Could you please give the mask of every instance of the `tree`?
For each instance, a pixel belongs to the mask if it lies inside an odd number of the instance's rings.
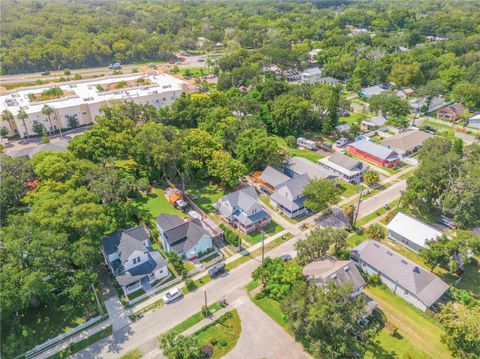
[[[208,174],[213,177],[217,178],[218,182],[223,186],[228,187],[232,187],[237,184],[241,176],[245,174],[246,170],[246,167],[243,163],[236,159],[233,159],[231,155],[227,152],[223,151],[215,151],[212,155],[211,159],[207,164],[208,170]]]
[[[364,182],[369,186],[373,186],[378,184],[380,179],[378,172],[377,172],[373,170],[369,170],[364,173]]]
[[[200,357],[201,353],[200,345],[197,340],[194,336],[184,336],[173,331],[166,333],[160,337],[160,348],[166,356],[176,359],[195,359]]]
[[[36,123],[34,123],[32,127],[35,134],[39,135],[37,136],[42,136],[45,131],[45,129],[44,125],[38,122]]]
[[[311,180],[305,188],[303,193],[306,197],[305,202],[305,206],[310,209],[314,211],[322,211],[326,209],[330,208],[330,206],[339,201],[341,192],[334,181],[326,179],[318,179],[316,180]]]
[[[364,316],[366,306],[365,299],[361,296],[351,297],[352,289],[351,285],[339,285],[334,281],[330,281],[324,286],[316,286],[312,283],[298,283],[284,301],[283,307],[289,319],[289,324],[296,337],[304,343],[308,352],[317,358],[342,358],[349,357],[357,344],[355,337],[350,331],[356,326],[357,321]]]
[[[205,178],[208,173],[208,164],[212,159],[213,154],[217,151],[221,149],[221,146],[215,138],[206,131],[198,129],[189,129],[183,140],[183,149],[182,154],[184,170],[190,176],[196,176],[200,178]]]
[[[14,125],[14,117],[12,113],[12,112],[7,109],[6,109],[2,112],[1,117],[1,119],[9,124],[10,130],[9,128],[9,132],[13,134],[15,133],[13,123]],[[2,137],[7,137],[8,133],[7,131],[7,134]]]
[[[381,240],[385,239],[386,233],[386,231],[384,227],[379,224],[376,224],[376,223],[371,225],[367,228],[365,232],[369,238],[373,239],[377,241],[381,241]]]
[[[439,315],[440,321],[445,329],[446,333],[442,337],[442,341],[447,344],[448,348],[452,351],[454,357],[459,358],[471,359],[480,357],[480,328],[478,324],[480,321],[480,306],[476,305],[469,307],[459,304],[450,302],[443,306]]]
[[[244,163],[250,171],[259,170],[263,170],[268,165],[273,165],[281,162],[285,155],[274,138],[270,137],[265,130],[257,128],[243,130],[238,136],[235,145],[234,151],[238,159]]]
[[[76,114],[74,115],[66,115],[67,117],[67,124],[68,128],[70,128],[74,129],[78,127],[79,126],[79,122]]]
[[[449,260],[449,255],[447,247],[450,240],[447,235],[442,235],[433,240],[428,242],[428,246],[420,250],[420,255],[428,266],[429,266],[432,273],[436,267],[441,264],[448,264]]]
[[[294,136],[287,136],[285,139],[285,143],[291,148],[296,148],[297,144],[296,145],[296,140]]]
[[[344,206],[343,212],[346,217],[349,221],[350,225],[352,225],[356,209],[355,205],[351,204],[345,207]]]
[[[3,138],[7,138],[8,134],[9,134],[9,130],[5,127],[1,127],[0,130],[0,136]]]
[[[425,84],[425,78],[418,64],[406,64],[398,63],[393,66],[391,71],[390,80],[400,86],[417,86]]]
[[[276,97],[272,104],[271,116],[272,118],[272,132],[276,134],[285,135],[297,135],[307,128],[311,126],[313,119],[312,105],[310,101],[290,95],[285,94]]]
[[[380,112],[386,116],[404,116],[408,115],[410,111],[408,102],[402,99],[392,92],[384,92],[380,94],[372,96],[369,100],[370,108],[371,112]]]
[[[43,115],[47,116],[50,125],[50,129],[47,131],[49,132],[53,130],[53,125],[51,120],[51,116],[54,112],[54,109],[50,106],[46,104],[42,107],[41,112]]]
[[[18,113],[17,114],[17,118],[22,121],[23,126],[25,131],[24,134],[25,135],[28,137],[30,136],[28,130],[26,123],[26,121],[25,121],[28,117],[28,116],[24,109],[20,109]]]
[[[403,131],[407,129],[410,124],[410,122],[406,117],[402,116],[392,116],[387,120],[387,124],[400,129],[400,131]]]
[[[263,294],[267,295],[267,296],[276,300],[282,300],[292,289],[297,283],[303,279],[302,271],[302,267],[292,261],[288,262],[285,261],[280,258],[266,258],[263,264],[255,269],[252,275],[252,279],[261,281],[263,288]]]
[[[334,253],[339,254],[342,250],[347,247],[346,238],[348,237],[348,233],[342,229],[328,227],[323,229],[317,228],[313,230],[305,240],[299,241],[295,244],[295,248],[297,251],[297,256],[299,263],[304,264],[320,259],[325,256],[332,245],[334,246]]]

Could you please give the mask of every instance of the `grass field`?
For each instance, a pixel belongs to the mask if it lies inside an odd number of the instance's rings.
[[[339,123],[345,123],[351,126],[353,124],[357,123],[357,124],[363,120],[370,117],[370,116],[360,113],[351,113],[351,115],[346,117],[340,117],[339,119]]]
[[[422,352],[427,353],[433,358],[439,359],[446,358],[451,358],[447,347],[441,341],[441,337],[444,332],[440,325],[434,322],[431,318],[408,303],[383,286],[371,287],[365,289],[366,294],[376,301],[386,317],[386,321],[398,329],[398,335],[406,339],[415,348]],[[384,337],[385,343],[380,342],[385,349],[389,349],[388,344],[392,345],[392,340]]]
[[[195,182],[197,183],[187,184],[187,192],[191,195],[195,197],[194,201],[204,212],[209,213],[215,213],[214,205],[216,201],[225,195],[224,189],[217,185],[211,183],[201,182]]]
[[[177,215],[183,217],[185,214],[175,208],[170,204],[165,196],[165,192],[164,188],[160,187],[154,187],[150,193],[146,196],[140,197],[135,200],[142,208],[150,213],[154,218],[163,213]]]
[[[202,329],[198,332],[194,334],[200,345],[212,345],[212,340],[216,340],[216,344],[213,347],[213,355],[209,358],[216,359],[223,357],[235,347],[240,336],[241,330],[241,322],[237,311],[235,310],[228,313],[231,313],[231,317],[223,321],[222,322],[222,317],[214,323]]]
[[[201,311],[199,311],[190,317],[180,323],[168,331],[170,332],[174,332],[179,334],[190,328],[204,319],[205,317]],[[222,308],[219,303],[214,303],[208,307],[210,312],[218,311]]]
[[[254,297],[251,298],[252,301],[278,324],[284,328],[288,333],[292,334],[289,327],[288,323],[288,319],[286,315],[282,312],[280,303],[275,300],[265,296],[265,297],[258,299]]]
[[[132,351],[131,351],[124,355],[119,358],[121,359],[140,359],[143,357],[143,353],[139,350],[141,349],[136,349]]]
[[[324,158],[324,156],[317,152],[306,149],[294,148],[287,146],[283,138],[277,136],[273,136],[276,138],[278,145],[283,148],[288,153],[292,156],[302,157],[308,159],[313,162],[315,163],[320,159]]]
[[[280,225],[272,220],[271,223],[264,227],[265,234],[265,238],[267,238],[276,234],[277,233],[281,232],[284,228]],[[262,241],[262,237],[263,237],[262,233],[256,231],[249,234],[241,234],[241,237],[247,241],[249,243],[253,245]]]
[[[339,180],[337,183],[337,187],[341,189],[342,191],[341,195],[345,198],[351,197],[351,196],[355,195],[358,191],[359,186],[345,181]]]

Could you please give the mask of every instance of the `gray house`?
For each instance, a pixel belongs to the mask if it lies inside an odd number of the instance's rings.
[[[175,251],[179,255],[188,259],[200,257],[206,252],[213,249],[212,238],[210,234],[204,227],[200,219],[195,219],[184,221],[179,217],[175,215],[165,214],[161,214],[156,219],[157,228],[159,229],[163,247],[167,252]]]
[[[388,148],[393,150],[403,157],[407,157],[413,155],[418,149],[422,147],[424,141],[429,138],[433,137],[432,135],[420,130],[408,130],[386,138],[381,141],[381,145]]]
[[[362,180],[363,174],[366,170],[368,166],[359,161],[345,155],[339,152],[336,152],[330,156],[320,159],[317,163],[321,166],[333,172],[339,176],[344,180],[348,182],[358,183]]]
[[[307,210],[304,205],[305,196],[303,194],[304,189],[309,182],[309,178],[307,174],[303,174],[290,179],[282,184],[274,191],[270,197],[270,202],[273,207],[283,212],[287,216],[291,218],[307,213]]]
[[[263,172],[257,176],[256,181],[261,191],[269,194],[276,190],[279,186],[291,178],[271,166],[267,166]]]
[[[367,240],[350,250],[350,256],[360,269],[369,275],[377,274],[382,282],[386,285],[397,295],[401,297],[421,310],[425,311],[441,298],[442,296],[449,288],[448,284],[443,281],[435,275],[386,246],[374,240]]]
[[[303,157],[298,157],[294,156],[287,161],[284,165],[284,173],[288,176],[292,178],[302,175],[307,174],[308,178],[312,180],[325,178],[329,179],[333,179],[339,177],[334,172],[328,169],[322,167]]]
[[[167,267],[168,261],[164,259],[160,253],[152,248],[149,238],[149,234],[144,225],[132,228],[117,232],[105,237],[102,242],[102,252],[106,261],[117,281],[126,295],[135,291],[143,287],[146,290],[150,289],[152,283],[170,276]]]
[[[219,202],[215,206],[218,213],[219,213],[223,220],[245,233],[249,233],[265,226],[271,222],[271,216],[261,205],[258,201],[258,196],[254,186],[249,186],[242,189],[231,193],[221,198]]]
[[[301,73],[300,74],[301,81],[302,83],[306,83],[313,84],[318,82],[321,77],[322,71],[319,67],[314,67],[305,70]]]
[[[388,237],[392,240],[418,254],[420,250],[427,247],[428,241],[434,240],[439,237],[442,233],[434,228],[420,221],[400,212],[390,221],[387,227],[388,229]]]

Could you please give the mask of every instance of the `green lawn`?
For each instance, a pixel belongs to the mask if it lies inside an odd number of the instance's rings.
[[[169,202],[165,196],[165,192],[164,188],[160,187],[154,187],[150,193],[146,196],[140,197],[135,200],[140,206],[142,208],[150,213],[154,218],[163,213],[177,215],[181,217],[185,217],[185,214],[173,207]]]
[[[341,195],[345,198],[348,198],[356,194],[358,191],[359,186],[355,184],[349,183],[345,181],[338,181],[337,183],[337,187],[342,191]]]
[[[382,207],[377,210],[363,217],[356,222],[356,227],[360,227],[366,224],[371,221],[377,217],[382,215],[388,211],[383,207]],[[399,201],[399,198],[389,203],[390,210],[391,209],[395,209]]]
[[[302,157],[308,159],[313,162],[315,163],[320,159],[324,158],[324,156],[317,152],[306,149],[294,148],[287,146],[284,139],[280,137],[276,136],[274,136],[278,143],[280,147],[281,147],[286,151],[292,156]]]
[[[195,197],[194,201],[204,212],[209,213],[216,213],[213,206],[217,201],[219,199],[225,195],[225,190],[221,187],[215,184],[203,182],[195,182],[197,183],[187,184],[187,192],[191,195]]]
[[[40,344],[53,337],[66,332],[83,323],[89,319],[99,314],[93,293],[91,290],[85,293],[84,301],[73,307],[69,311],[64,310],[54,303],[50,305],[41,305],[37,307],[32,307],[28,310],[23,312],[19,312],[22,331],[22,336],[18,338],[15,354],[20,354],[31,349],[36,345]],[[5,332],[2,337],[9,334]]]
[[[121,359],[140,359],[143,357],[143,353],[139,350],[141,349],[136,349],[132,351],[131,351],[124,355],[119,358]]]
[[[52,359],[61,359],[66,358],[72,355],[105,338],[112,334],[112,325],[81,341],[73,344],[69,348],[65,349],[50,357]]]
[[[367,234],[365,233],[359,234],[355,233],[355,234],[347,238],[347,242],[350,247],[354,247],[356,246],[368,238]]]
[[[265,238],[267,238],[276,234],[277,233],[281,232],[284,228],[280,225],[272,220],[271,223],[264,227],[265,234]],[[242,234],[241,237],[247,241],[249,243],[253,245],[262,241],[262,233],[256,231],[249,234]]]
[[[216,252],[214,252],[209,255],[205,257],[201,260],[200,259],[200,263],[204,263],[209,261],[219,256],[220,255]]]
[[[398,329],[398,335],[404,338],[420,351],[428,354],[433,358],[439,359],[451,357],[447,348],[441,341],[441,337],[444,332],[440,325],[435,322],[427,315],[405,301],[383,286],[371,287],[365,289],[366,294],[376,301],[386,317],[387,322],[392,326]],[[390,338],[383,338],[387,346],[392,344]]]
[[[137,290],[132,293],[129,294],[128,297],[129,300],[132,300],[144,294],[145,294],[145,290],[142,288],[141,288]]]
[[[223,321],[222,317],[214,323],[202,329],[198,332],[194,334],[200,345],[212,345],[212,340],[216,340],[216,344],[213,347],[213,355],[209,358],[216,359],[223,357],[235,347],[240,336],[241,330],[241,322],[237,311],[234,310],[230,312],[231,317]]]
[[[339,118],[339,122],[340,124],[345,123],[351,126],[353,124],[357,124],[363,120],[370,117],[370,116],[367,115],[362,113],[351,113],[351,115],[346,117],[341,117]]]
[[[291,333],[288,323],[288,319],[286,315],[282,312],[280,303],[275,300],[265,296],[265,297],[258,299],[254,297],[251,298],[252,301],[278,324],[284,328],[287,332]]]
[[[180,70],[180,74],[185,77],[186,75],[187,69],[190,73],[190,77],[202,76],[210,73],[212,72],[204,68],[183,68],[181,69]]]
[[[180,334],[198,323],[204,319],[205,317],[201,311],[199,311],[190,317],[180,323],[168,331],[170,332],[174,332]],[[209,306],[209,310],[210,312],[214,312],[219,310],[222,308],[219,303],[215,303]]]

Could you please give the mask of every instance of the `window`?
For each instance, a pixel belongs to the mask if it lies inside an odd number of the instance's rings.
[[[136,264],[137,262],[137,258],[134,258],[133,260],[133,264]]]
[[[86,115],[88,113],[85,111],[81,113],[83,114],[81,115]]]
[[[162,100],[165,102],[166,100],[166,98],[164,96]]]
[[[33,120],[33,124],[38,124],[38,121],[37,120]]]

